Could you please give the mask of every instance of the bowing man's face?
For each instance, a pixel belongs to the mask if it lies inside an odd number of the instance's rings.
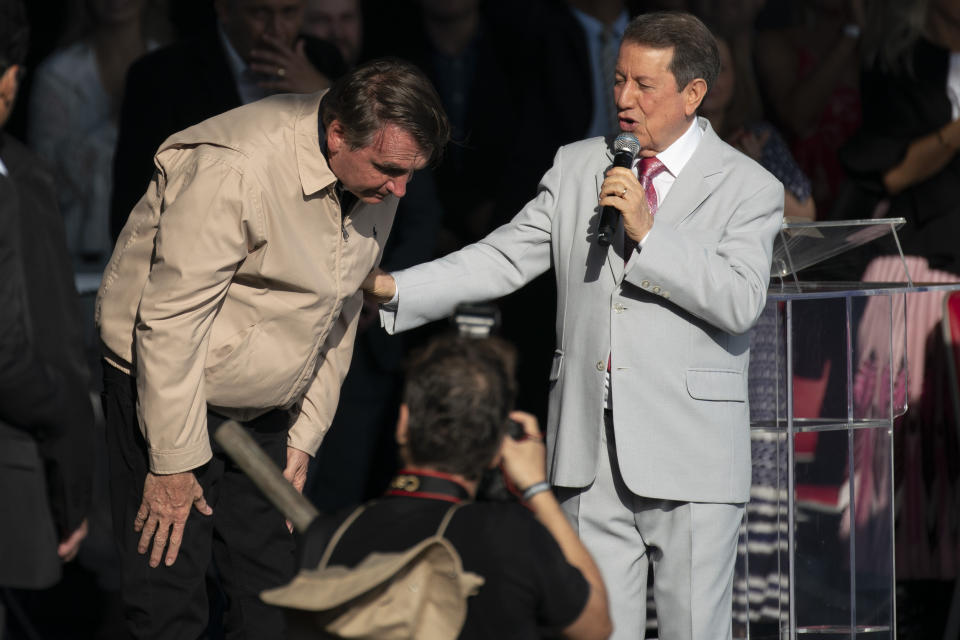
[[[700,78],[694,79],[684,87],[678,87],[674,76],[669,67],[673,57],[673,48],[653,48],[646,45],[625,41],[620,48],[615,74],[614,97],[618,112],[620,131],[635,134],[645,155],[653,155],[665,149],[686,131],[696,114],[697,108],[706,93],[706,82]]]
[[[362,201],[369,204],[379,203],[390,194],[401,197],[405,194],[407,185],[414,172],[426,166],[427,158],[409,133],[396,125],[388,123],[374,135],[369,145],[353,149],[347,141],[343,125],[335,118],[327,128],[328,163],[331,169],[344,186]]]

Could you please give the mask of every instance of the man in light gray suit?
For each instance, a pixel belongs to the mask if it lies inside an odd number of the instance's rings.
[[[750,486],[750,453],[747,398],[748,331],[764,309],[773,243],[782,218],[783,186],[756,163],[722,141],[696,111],[719,69],[716,43],[705,25],[685,13],[650,13],[635,18],[625,32],[618,59],[614,90],[621,130],[638,137],[643,179],[629,168],[611,168],[610,138],[593,138],[560,148],[536,195],[511,221],[479,242],[433,262],[393,274],[373,272],[365,284],[370,294],[389,302],[381,315],[389,331],[402,331],[449,314],[459,302],[499,298],[552,267],[557,281],[558,303],[547,438],[551,482],[599,566],[609,589],[616,638],[643,638],[647,569],[652,562],[656,576],[654,591],[662,640],[722,638],[731,637],[731,591],[738,529]],[[601,207],[618,208],[624,223],[609,248],[595,242]]]

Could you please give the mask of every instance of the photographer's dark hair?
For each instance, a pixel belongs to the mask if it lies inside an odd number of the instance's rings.
[[[494,457],[506,432],[507,415],[512,408],[516,392],[514,379],[515,357],[512,347],[497,338],[473,339],[456,336],[440,338],[430,343],[412,359],[407,371],[403,400],[410,410],[407,449],[411,463],[449,473],[457,473],[471,480],[478,480]]]
[[[22,65],[26,59],[29,43],[29,24],[24,5],[22,0],[0,0],[0,74],[13,65]]]
[[[657,49],[674,48],[670,69],[675,78],[678,90],[682,90],[688,83],[697,78],[704,78],[708,88],[713,86],[719,73],[719,53],[714,36],[704,23],[692,14],[674,11],[663,11],[640,14],[629,23],[624,33],[622,42],[642,45]]]
[[[322,122],[326,128],[336,118],[344,126],[347,143],[354,149],[370,145],[376,134],[387,124],[394,124],[410,134],[429,159],[430,165],[438,163],[450,138],[450,125],[437,92],[425,75],[410,63],[395,58],[380,58],[364,64],[337,80],[321,101]]]

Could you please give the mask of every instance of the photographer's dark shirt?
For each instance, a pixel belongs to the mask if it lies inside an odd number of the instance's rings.
[[[553,537],[525,508],[515,503],[474,502],[464,505],[454,515],[445,534],[460,554],[464,570],[481,575],[486,580],[478,594],[469,598],[467,616],[460,639],[495,638],[528,639],[554,636],[578,617],[586,605],[590,586],[577,568],[567,562]],[[450,505],[450,501],[402,496],[388,496],[375,502],[364,511],[343,536],[332,555],[330,565],[356,566],[371,551],[399,552],[436,533],[440,522]],[[352,508],[314,524],[304,540],[301,567],[317,567],[327,541],[342,521],[352,512]]]

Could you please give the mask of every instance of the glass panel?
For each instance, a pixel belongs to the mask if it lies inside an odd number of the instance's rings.
[[[787,564],[788,533],[787,504],[787,464],[786,417],[785,332],[786,302],[770,300],[752,332],[749,371],[749,396],[751,419],[751,451],[753,463],[751,496],[746,508],[740,536],[734,586],[733,626],[735,638],[765,639],[778,640],[789,619],[789,590]]]
[[[847,380],[848,362],[846,297],[829,299],[794,300],[792,304],[793,353],[792,378],[793,427],[797,431],[814,431],[827,428],[842,428],[848,423]],[[802,453],[804,439],[816,441],[815,435],[801,436],[797,455]]]
[[[751,340],[750,385],[753,482],[740,541],[734,604],[735,638],[893,638],[893,564],[892,415],[906,403],[894,394],[905,384],[903,306],[903,290],[896,288],[866,297],[861,290],[830,296],[772,296]]]
[[[754,429],[770,429],[785,428],[786,421],[785,324],[786,302],[769,300],[751,334],[748,374],[749,405],[751,424]]]
[[[785,277],[824,260],[887,234],[905,223],[903,217],[889,219],[858,220],[823,222],[804,222],[784,223],[775,242],[771,273],[775,277]]]
[[[948,292],[960,289],[960,281],[947,283],[925,282],[914,282],[912,286],[903,282],[811,282],[787,280],[773,280],[768,288],[767,300],[815,299],[824,298],[857,297],[896,294],[911,294],[930,292]]]
[[[858,636],[873,638],[894,638],[891,590],[893,582],[893,533],[892,448],[892,429],[861,429],[855,432],[855,461],[857,489],[854,511],[856,531],[853,548],[855,559],[854,587]]]
[[[885,421],[892,416],[900,416],[906,411],[907,403],[906,389],[908,374],[906,346],[905,294],[871,296],[854,301],[854,373],[852,383],[852,395],[855,420]],[[937,293],[914,295],[943,295]]]
[[[809,434],[817,436],[815,456],[795,456],[795,556],[794,560],[795,574],[794,586],[797,634],[816,634],[849,629],[851,620],[851,599],[849,561],[849,537],[843,533],[844,510],[841,502],[845,489],[848,446],[848,433],[846,429]],[[807,445],[795,441],[796,451]],[[795,439],[806,435],[801,433]]]
[[[782,431],[755,428],[751,433],[751,447],[753,458],[753,482],[740,537],[734,587],[734,638],[766,639],[777,640],[780,636],[780,630],[789,623],[789,589],[787,565],[788,533],[787,505],[786,434]]]

